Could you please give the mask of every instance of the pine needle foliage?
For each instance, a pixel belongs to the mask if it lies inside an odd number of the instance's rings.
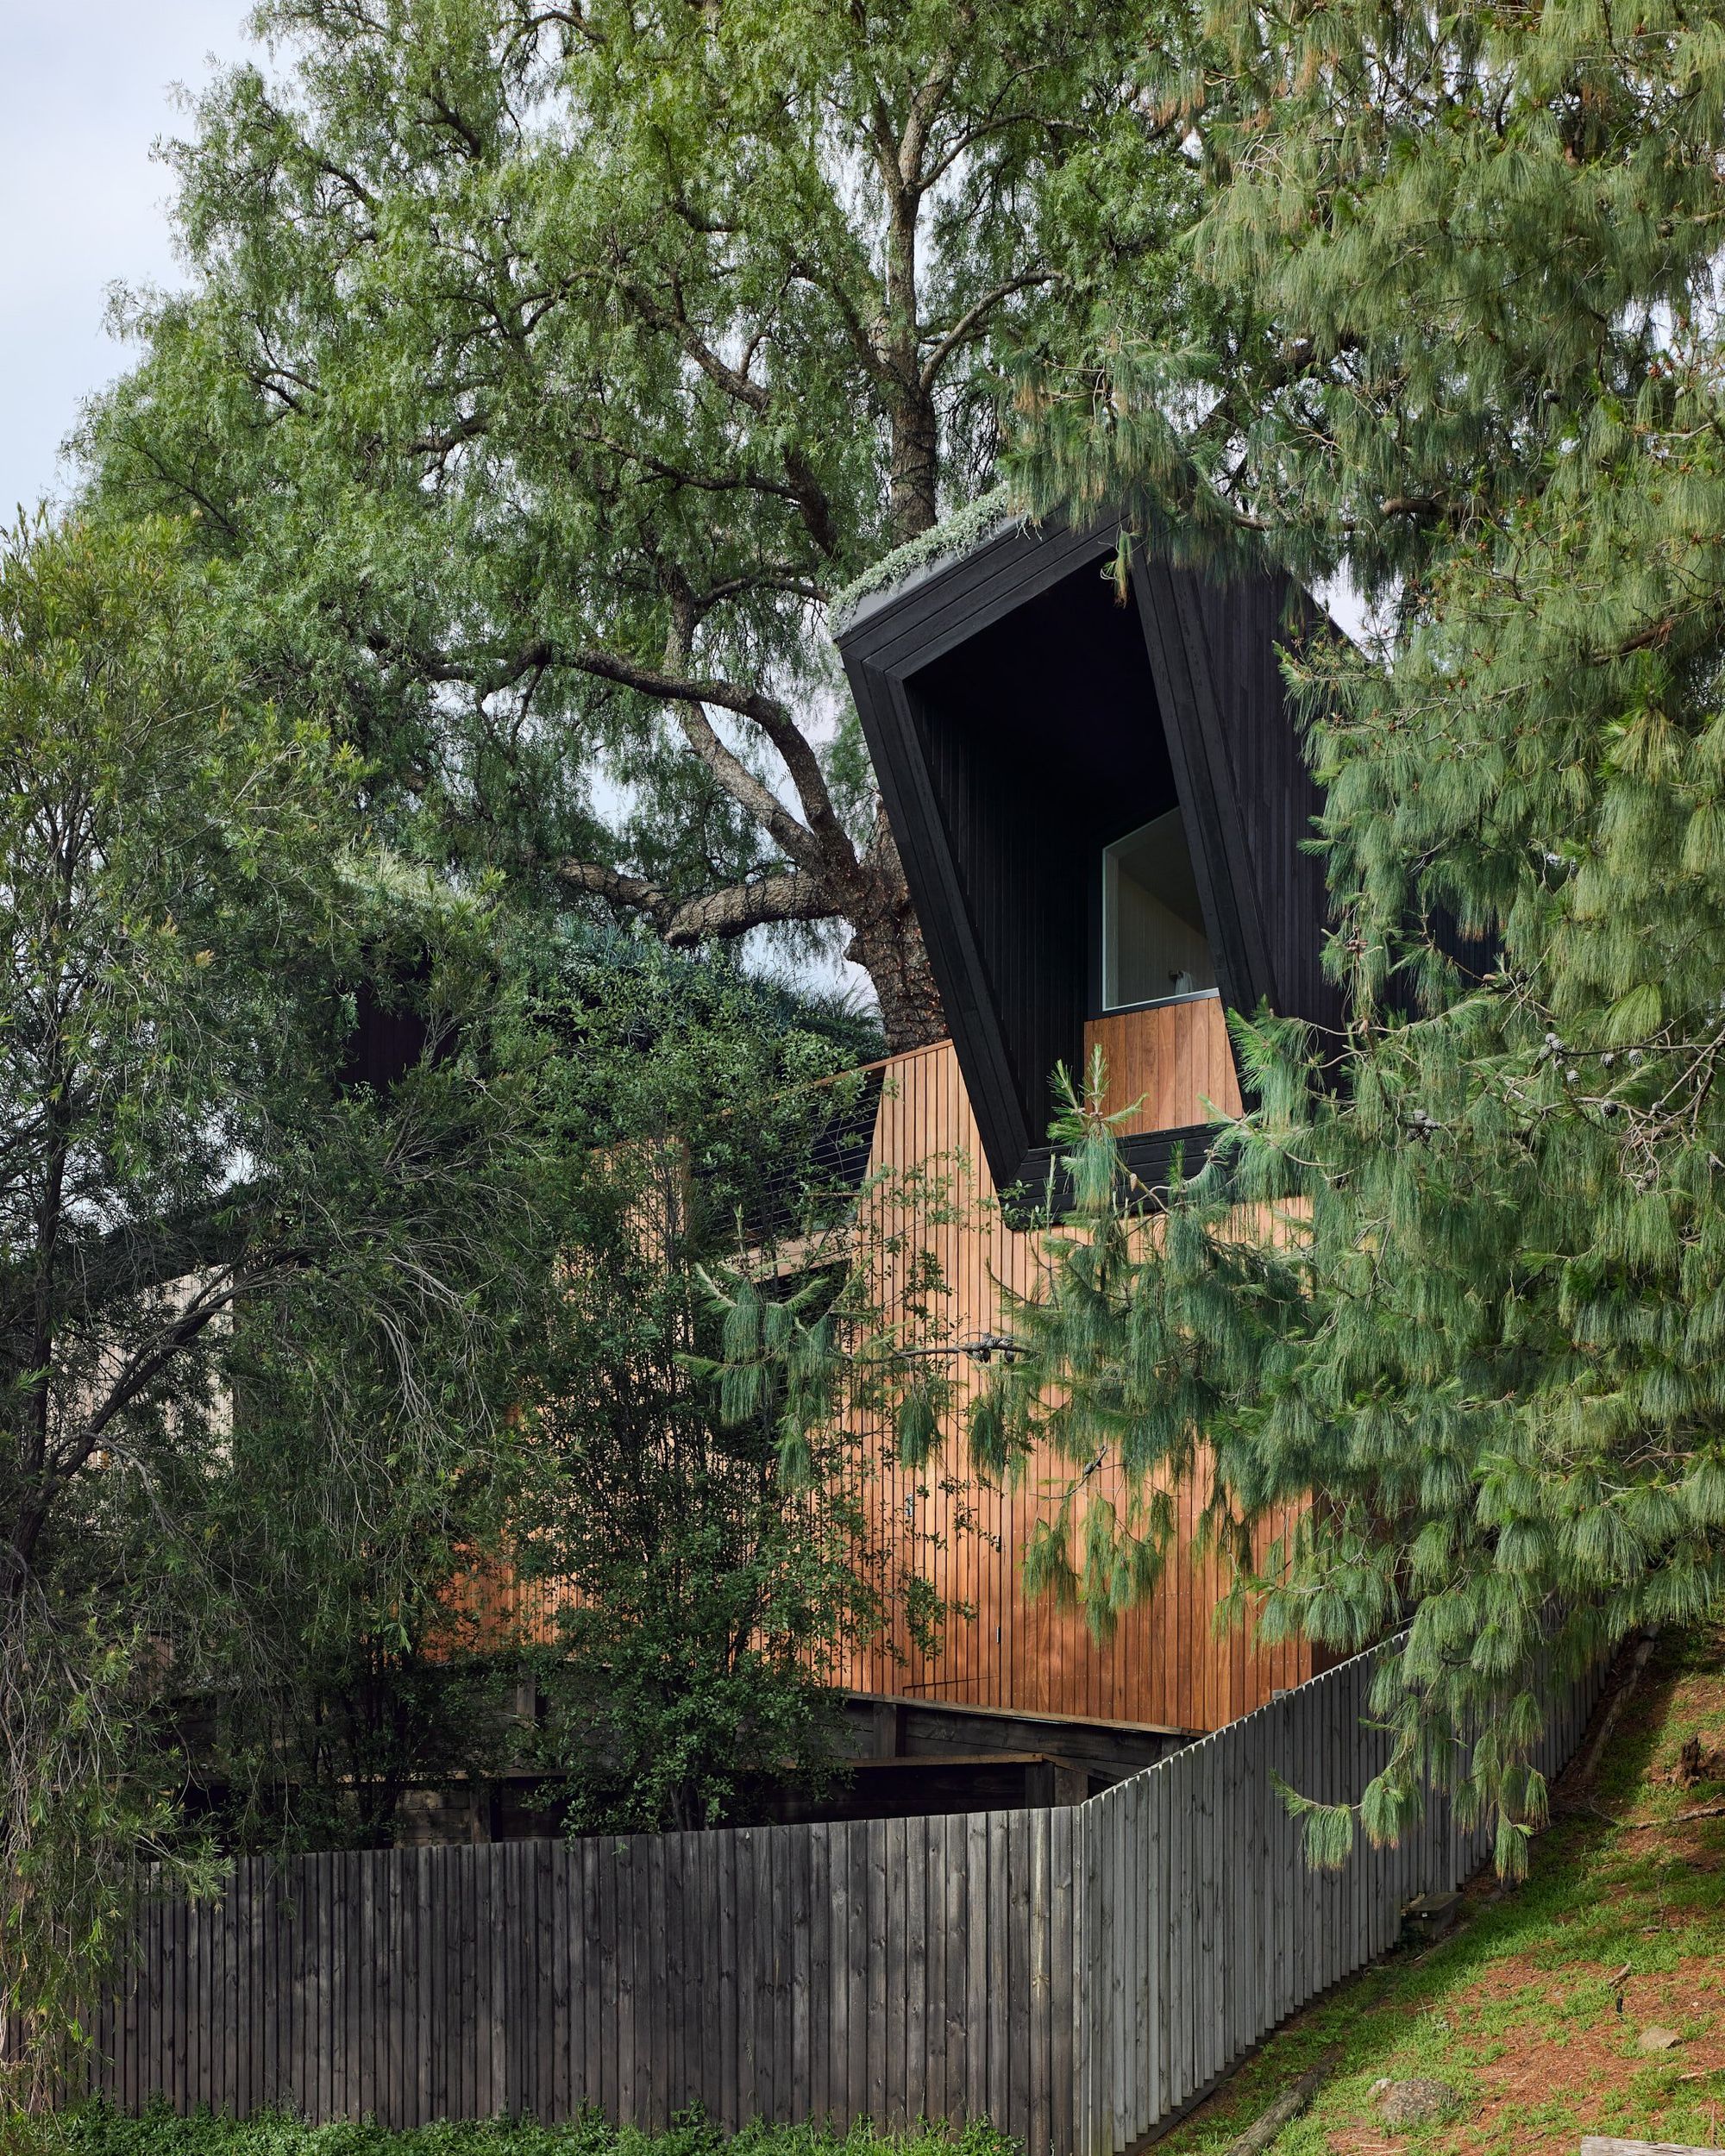
[[[1331,1040],[1265,1015],[1233,1020],[1254,1106],[1137,1246],[1104,1125],[1077,1103],[1080,1187],[1099,1161],[1118,1188],[1070,1239],[1044,1307],[1015,1314],[1034,1350],[1003,1379],[1007,1433],[1034,1429],[1074,1463],[1104,1447],[1141,1490],[1209,1450],[1205,1536],[1233,1551],[1262,1638],[1295,1633],[1346,1651],[1408,1627],[1382,1664],[1374,1702],[1395,1736],[1391,1764],[1351,1811],[1308,1810],[1320,1858],[1402,1830],[1428,1771],[1470,1815],[1496,1817],[1499,1866],[1517,1871],[1546,1793],[1528,1765],[1542,1687],[1641,1626],[1716,1612],[1725,1584],[1725,1239],[1717,1068],[1725,1047],[1725,469],[1718,267],[1725,239],[1725,8],[1392,8],[1345,1],[1308,9],[1212,5],[1195,48],[1157,93],[1182,110],[1215,193],[1189,240],[1225,330],[1178,352],[1118,345],[1083,378],[1035,385],[1036,481],[1050,500],[1126,502],[1141,531],[1215,563],[1261,549],[1308,579],[1345,569],[1375,613],[1374,649],[1307,635],[1286,659],[1326,794],[1333,968],[1351,997],[1348,1035]],[[1071,1556],[1063,1514],[1038,1570],[1106,1612],[1153,1579],[1166,1539],[1092,1509]],[[1316,1494],[1297,1534],[1253,1564],[1245,1531],[1302,1490]]]

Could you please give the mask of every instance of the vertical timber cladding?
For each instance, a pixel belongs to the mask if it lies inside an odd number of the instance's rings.
[[[1242,1113],[1242,1097],[1220,1000],[1208,998],[1107,1015],[1088,1022],[1083,1031],[1086,1067],[1093,1048],[1102,1050],[1107,1076],[1107,1110],[1126,1115],[1119,1127],[1125,1136],[1195,1125]]]
[[[1241,1100],[1224,1012],[1259,1002],[1325,1023],[1335,1014],[1318,965],[1324,901],[1320,864],[1301,850],[1317,804],[1283,693],[1276,650],[1289,596],[1285,583],[1264,575],[1221,586],[1138,554],[1126,605],[1101,574],[1110,533],[1013,531],[862,611],[844,637],[844,655],[934,964],[953,1039],[888,1065],[869,1171],[963,1157],[978,1205],[1010,1182],[1043,1182],[1051,1071],[1103,1048],[1114,1107],[1138,1105],[1126,1138],[1132,1166],[1154,1185],[1178,1143],[1191,1165],[1214,1114],[1238,1113]],[[955,1441],[937,1473],[912,1477],[888,1463],[872,1494],[901,1576],[920,1572],[975,1616],[951,1623],[944,1654],[924,1658],[904,1636],[852,1663],[855,1689],[1189,1729],[1212,1729],[1313,1672],[1309,1651],[1288,1645],[1260,1655],[1241,1636],[1214,1638],[1215,1574],[1175,1566],[1161,1594],[1100,1647],[1081,1622],[1021,1595],[1019,1564],[1044,1476],[1034,1469],[1015,1492],[949,1489],[959,1453]],[[1099,1015],[1091,959],[1101,846],[1178,801],[1221,985],[1220,997]],[[933,1218],[906,1224],[936,1249],[952,1294],[948,1316],[957,1338],[995,1329],[997,1278],[1023,1290],[1032,1278],[1033,1245],[994,1219],[968,1232]],[[478,1576],[457,1614],[483,1645],[518,1621],[543,1634],[555,1624],[555,1587],[489,1573]]]
[[[990,2117],[1035,2156],[1064,2156],[1071,2101],[1057,2087],[1073,2015],[1071,1814],[1044,1809],[977,1815],[238,1860],[216,1901],[147,1902],[132,1976],[99,2005],[91,2086],[119,2108],[248,2116],[275,2109],[314,2123],[370,2117],[393,2132],[448,2118],[574,2119],[587,2109],[654,2132],[696,2103],[733,2133],[758,2117],[781,2123]]]
[[[1388,1733],[1364,1719],[1372,1656],[1350,1661],[1079,1806],[932,1818],[238,1860],[217,1901],[147,1902],[126,1982],[97,2007],[91,2084],[118,2108],[363,2120],[398,2130],[445,2118],[571,2119],[587,2109],[651,2131],[699,2101],[717,2123],[989,2119],[1036,2156],[1122,2156],[1233,2065],[1276,2024],[1392,1945],[1408,1899],[1456,1885],[1487,1857],[1488,1830],[1461,1831],[1439,1797],[1399,1847],[1358,1846],[1339,1872],[1313,1872],[1271,1776],[1319,1796],[1356,1794],[1384,1762]],[[1599,1670],[1551,1691],[1536,1764],[1552,1780],[1578,1749],[1602,1686]]]
[[[960,1403],[939,1457],[919,1476],[900,1468],[883,1432],[864,1495],[890,1557],[886,1599],[897,1614],[888,1637],[854,1653],[840,1680],[850,1690],[1190,1731],[1218,1728],[1323,1666],[1302,1641],[1259,1649],[1238,1628],[1218,1637],[1211,1620],[1225,1583],[1216,1562],[1172,1564],[1159,1591],[1100,1644],[1081,1615],[1025,1595],[1020,1576],[1026,1542],[1062,1463],[1037,1460],[1010,1491],[969,1482],[963,1468],[963,1402],[977,1373],[959,1363]],[[941,1317],[955,1338],[975,1338],[1000,1326],[1000,1284],[1026,1293],[1035,1279],[1036,1241],[1005,1225],[954,1044],[949,1041],[888,1061],[866,1172],[876,1230],[932,1255],[950,1292]],[[1208,1000],[1110,1016],[1084,1028],[1105,1047],[1114,1105],[1145,1100],[1140,1122],[1164,1112],[1196,1122],[1203,1102],[1237,1113],[1239,1100],[1219,1001]],[[555,1636],[559,1593],[555,1582],[523,1581],[506,1565],[487,1565],[464,1576],[451,1595],[451,1639],[485,1647],[523,1632],[542,1640]],[[940,1653],[926,1656],[913,1645],[903,1617],[906,1581],[925,1578],[954,1609]],[[1189,1541],[1198,1502],[1189,1488],[1180,1496],[1181,1539]],[[1090,1485],[1109,1499],[1121,1495],[1118,1476],[1105,1469]],[[1278,1515],[1263,1530],[1265,1545],[1292,1523]]]
[[[1313,1650],[1302,1641],[1258,1648],[1239,1628],[1217,1635],[1212,1617],[1225,1583],[1216,1562],[1174,1561],[1159,1591],[1098,1643],[1081,1614],[1022,1591],[1023,1551],[1050,1484],[1069,1472],[1061,1462],[1033,1460],[1019,1484],[1008,1490],[969,1482],[963,1468],[963,1401],[977,1374],[959,1362],[959,1405],[942,1455],[920,1476],[898,1465],[883,1438],[878,1470],[866,1493],[894,1556],[888,1599],[902,1609],[901,1580],[916,1574],[930,1581],[947,1602],[975,1612],[949,1620],[943,1651],[931,1658],[918,1652],[900,1620],[890,1644],[856,1654],[844,1678],[851,1689],[1198,1731],[1220,1727],[1314,1674]],[[1011,1231],[1000,1214],[955,1050],[948,1042],[894,1059],[888,1068],[868,1170],[882,1216],[874,1225],[933,1255],[950,1293],[942,1319],[958,1339],[994,1330],[1000,1323],[999,1282],[1023,1294],[1033,1286],[1036,1239]],[[1220,1007],[1213,1000],[1111,1018],[1124,1069],[1140,1075],[1165,1068],[1170,1084],[1203,1072],[1210,1099],[1225,1093],[1226,1048],[1207,1029],[1220,1027]],[[1181,1535],[1189,1541],[1199,1501],[1189,1487],[1180,1495]],[[1121,1495],[1117,1472],[1107,1467],[1091,1480],[1101,1495]],[[926,1181],[895,1181],[894,1171],[929,1169]],[[1170,1053],[1170,1019],[1189,1037]],[[1290,1524],[1278,1518],[1264,1528],[1265,1544]]]
[[[1225,1013],[1260,1005],[1331,1027],[1339,1009],[1320,965],[1327,906],[1321,863],[1302,850],[1320,805],[1282,681],[1277,642],[1310,606],[1275,573],[1208,578],[1138,548],[1126,593],[1105,573],[1118,526],[1074,530],[1052,522],[1040,530],[1008,529],[861,605],[839,642],[952,1032],[950,1046],[897,1060],[888,1082],[871,1168],[900,1167],[958,1148],[975,1163],[975,1195],[1044,1181],[1050,1074],[1103,1049],[1113,1106],[1137,1106],[1125,1136],[1130,1165],[1154,1188],[1179,1148],[1191,1167],[1214,1120],[1242,1106]],[[975,1611],[937,1660],[869,1658],[854,1674],[861,1688],[1210,1729],[1312,1673],[1310,1654],[1213,1635],[1215,1576],[1175,1566],[1162,1593],[1101,1649],[1078,1622],[1019,1593],[1019,1564],[1040,1478],[1034,1468],[1016,1493],[950,1489],[888,1469],[881,1492],[901,1556]],[[1105,1012],[1099,962],[1102,849],[1178,806],[1220,994]],[[991,1273],[1022,1291],[1032,1275],[1034,1249],[997,1219],[980,1234],[929,1228],[951,1287],[955,1334],[996,1328]],[[1104,1471],[1098,1492],[1120,1495]]]

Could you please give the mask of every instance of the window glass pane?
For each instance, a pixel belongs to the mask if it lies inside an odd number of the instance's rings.
[[[1103,852],[1102,984],[1104,1008],[1116,1008],[1207,990],[1217,985],[1181,813],[1175,808],[1113,843]]]

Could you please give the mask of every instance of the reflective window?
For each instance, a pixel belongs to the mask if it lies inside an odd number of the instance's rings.
[[[1216,989],[1217,981],[1181,812],[1176,807],[1106,847],[1103,858],[1102,928],[1102,1000],[1105,1009],[1117,1009]]]

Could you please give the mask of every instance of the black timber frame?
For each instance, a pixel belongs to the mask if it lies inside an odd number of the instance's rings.
[[[1134,545],[1130,586],[1155,706],[1145,718],[1164,738],[1225,1008],[1251,1012],[1262,1005],[1332,1029],[1340,1025],[1340,999],[1320,965],[1327,906],[1321,864],[1302,848],[1321,803],[1302,754],[1276,655],[1294,614],[1313,618],[1312,603],[1277,573],[1257,573],[1220,581]],[[1088,569],[1101,583],[1120,536],[1117,519],[1077,529],[1055,523],[1010,529],[859,605],[838,642],[991,1170],[1000,1190],[1044,1187],[1053,1163],[1014,1061],[930,760],[917,680],[1019,611]],[[1201,1163],[1215,1126],[1199,1125],[1145,1134],[1126,1141],[1127,1163],[1151,1189],[1167,1183],[1176,1150],[1189,1175]],[[1075,1063],[1082,1048],[1082,1022],[1063,1054]]]

